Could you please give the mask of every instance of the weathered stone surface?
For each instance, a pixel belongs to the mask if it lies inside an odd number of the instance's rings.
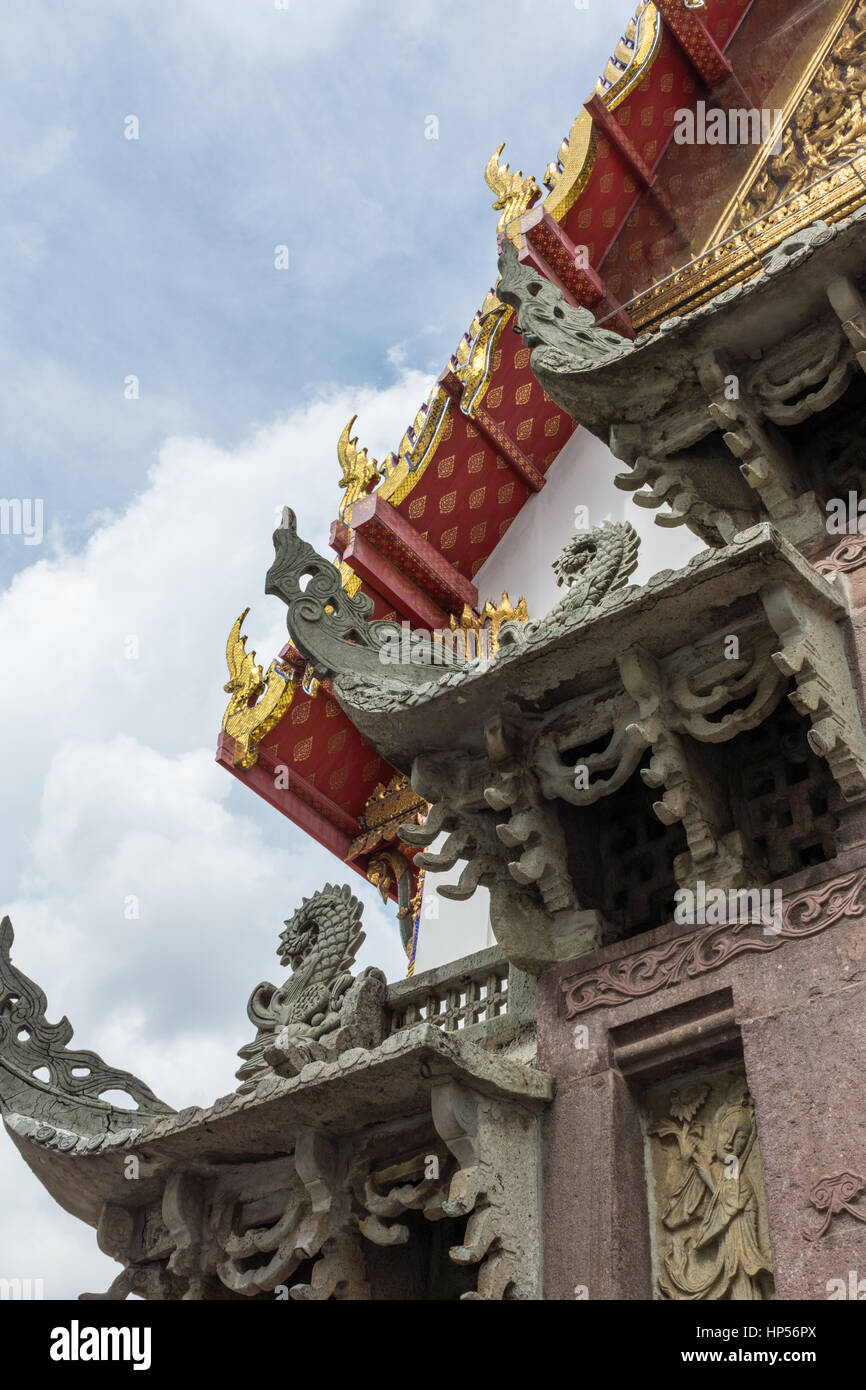
[[[754,1105],[761,1153],[776,1296],[782,1299],[826,1299],[829,1281],[866,1267],[866,1223],[842,1209],[819,1238],[809,1238],[823,1222],[812,1196],[823,1181],[847,1171],[862,1175],[866,1130],[860,1098],[866,1045],[864,1026],[866,999],[866,852],[862,847],[777,885],[786,901],[811,893],[817,906],[807,934],[786,938],[764,937],[760,926],[742,928],[731,952],[710,948],[705,955],[684,960],[680,970],[657,981],[638,964],[647,953],[674,947],[689,930],[671,924],[632,942],[616,943],[573,965],[552,968],[539,980],[539,1064],[558,1076],[557,1096],[545,1120],[545,1298],[574,1298],[574,1285],[588,1285],[591,1297],[651,1298],[654,1292],[645,1183],[638,1180],[642,1097],[652,1084],[741,1059]],[[632,986],[567,1017],[570,1000],[591,999],[585,991],[568,993],[569,977],[599,979],[605,974]],[[583,1199],[575,1201],[565,1175],[571,1164]],[[742,950],[752,936],[773,950]],[[855,879],[860,893],[832,887]],[[615,1093],[621,1104],[599,1102]]]
[[[350,973],[357,950],[365,938],[360,926],[362,906],[346,885],[339,889],[329,884],[305,902],[285,924],[279,953],[282,964],[291,964],[294,974],[280,989],[266,982],[256,987],[249,1001],[248,1015],[258,1029],[256,1039],[239,1050],[244,1063],[236,1075],[242,1080],[241,1092],[258,1087],[257,1094],[269,1093],[268,1068],[281,1077],[308,1073],[308,1067],[321,1064],[346,1050],[378,1045],[386,1030],[384,1007],[386,983],[382,972],[370,966],[355,980]]]

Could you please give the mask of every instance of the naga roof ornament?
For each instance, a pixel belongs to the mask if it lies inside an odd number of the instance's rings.
[[[42,1127],[50,1126],[62,1133],[56,1146],[66,1150],[80,1145],[81,1136],[129,1134],[145,1120],[175,1113],[142,1082],[125,1071],[110,1067],[94,1052],[70,1050],[67,1045],[73,1036],[73,1027],[65,1017],[53,1024],[46,1021],[47,999],[43,991],[10,961],[14,932],[8,916],[0,922],[0,1110],[8,1126],[18,1134],[40,1138]],[[126,1094],[133,1104],[127,1109],[102,1098],[111,1091]]]
[[[255,988],[248,1003],[248,1016],[258,1029],[255,1040],[239,1050],[243,1063],[237,1074],[242,1083],[240,1092],[252,1091],[272,1067],[280,1075],[298,1075],[308,1062],[332,1058],[348,1048],[374,1045],[381,1033],[386,979],[381,971],[370,966],[355,980],[350,971],[365,935],[360,925],[363,908],[346,884],[340,888],[329,884],[307,899],[285,923],[278,952],[281,964],[292,968],[292,975],[280,989],[266,981]]]
[[[247,607],[234,624],[228,638],[226,652],[229,680],[223,689],[231,697],[222,722],[222,729],[234,739],[234,765],[247,769],[256,763],[260,742],[275,726],[292,703],[298,682],[290,670],[275,660],[271,662],[266,677],[255,660],[255,651],[247,653],[245,648],[246,636],[241,634],[242,625],[249,611]]]
[[[510,172],[508,163],[499,164],[499,159],[505,147],[504,141],[491,157],[485,169],[485,179],[489,187],[497,196],[492,209],[500,212],[498,231],[502,236],[510,222],[528,209],[542,193],[533,176],[524,177],[521,171]]]
[[[631,351],[632,343],[614,331],[599,326],[590,310],[568,304],[558,287],[532,268],[521,263],[511,241],[505,241],[499,259],[500,280],[497,289],[498,296],[517,313],[517,326],[526,347],[533,349],[532,368],[537,376],[536,364],[550,364],[554,369],[564,357],[584,369]]]

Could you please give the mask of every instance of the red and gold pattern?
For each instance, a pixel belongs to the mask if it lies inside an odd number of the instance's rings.
[[[708,0],[702,9],[678,0],[641,1],[633,21],[545,177],[546,196],[508,224],[507,233],[542,272],[622,333],[634,331],[619,308],[704,250],[707,230],[715,227],[744,171],[725,147],[676,145],[673,139],[676,112],[701,100],[744,106],[743,87],[755,105],[775,93],[781,64],[791,66],[802,54],[802,26],[787,23],[792,5],[812,14],[806,0]],[[512,315],[490,291],[439,381],[396,451],[381,464],[369,458],[347,427],[339,447],[345,495],[332,535],[346,589],[372,597],[376,616],[418,619],[421,611],[460,621],[465,601],[477,610],[490,595],[463,592],[512,524],[570,438],[576,425],[549,399],[535,379]],[[341,713],[325,682],[314,695],[299,686],[291,707],[266,739],[255,768],[237,769],[224,735],[218,757],[255,790],[344,858],[362,832],[361,821],[374,789],[395,775]],[[376,523],[370,504],[373,496],[396,513],[397,529]],[[272,788],[273,768],[288,768],[288,788]],[[828,0],[828,7],[843,12],[846,0]],[[363,852],[350,860],[363,873]]]

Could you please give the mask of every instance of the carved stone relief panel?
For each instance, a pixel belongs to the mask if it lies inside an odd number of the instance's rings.
[[[756,1117],[742,1065],[729,1065],[670,1079],[644,1093],[644,1111],[654,1290],[655,1298],[674,1301],[762,1300],[774,1298],[772,1267]]]

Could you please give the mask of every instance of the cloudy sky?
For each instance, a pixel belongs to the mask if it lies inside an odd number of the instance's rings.
[[[4,738],[0,905],[16,926],[15,962],[49,993],[49,1018],[69,1015],[77,1044],[137,1074],[172,1105],[205,1104],[233,1087],[237,1048],[249,1037],[246,996],[259,980],[280,975],[274,951],[282,922],[303,896],[342,873],[335,860],[250,795],[212,761],[225,699],[224,640],[234,618],[250,603],[249,641],[267,661],[285,641],[283,606],[262,594],[277,507],[289,501],[321,550],[338,498],[335,440],[356,410],[363,440],[378,457],[396,445],[495,277],[495,222],[482,168],[503,138],[512,164],[541,177],[627,22],[634,0],[435,0],[287,0],[76,0],[64,7],[35,0],[6,18],[1,54],[0,239],[0,494],[43,501],[44,540],[0,535],[0,707]],[[119,1268],[96,1250],[95,1234],[55,1205],[0,1134],[0,1278],[43,1278],[47,1298],[107,1287]],[[368,937],[360,959],[399,977],[404,965],[392,919],[355,874],[352,888],[364,898]],[[275,246],[288,247],[288,269],[275,268]],[[137,921],[124,916],[132,895],[140,902]]]

